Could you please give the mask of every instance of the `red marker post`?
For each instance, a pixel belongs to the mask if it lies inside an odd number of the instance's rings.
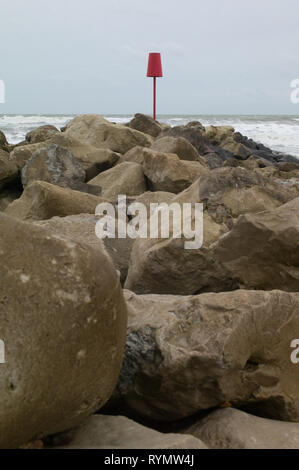
[[[155,121],[156,119],[156,78],[159,77],[163,77],[162,68],[161,54],[159,53],[150,53],[149,56],[147,75],[147,77],[152,77],[153,79],[154,88],[153,95],[153,117]]]

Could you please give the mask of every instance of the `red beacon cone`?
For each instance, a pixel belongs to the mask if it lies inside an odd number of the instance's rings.
[[[156,78],[159,77],[163,77],[162,67],[161,54],[159,53],[150,53],[149,56],[147,75],[147,77],[152,77],[154,82],[154,94],[153,113],[153,117],[155,121],[156,119]]]

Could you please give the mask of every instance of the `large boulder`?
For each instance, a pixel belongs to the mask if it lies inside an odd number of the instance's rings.
[[[81,427],[71,432],[68,437],[69,443],[54,447],[57,449],[172,449],[207,449],[207,446],[200,440],[185,434],[167,434],[159,432],[141,425],[123,416],[95,415],[87,420]]]
[[[215,411],[186,430],[186,434],[191,434],[205,442],[212,449],[279,449],[299,449],[299,424],[261,418],[232,408],[227,408]]]
[[[27,162],[37,150],[45,146],[46,145],[42,142],[43,143],[28,144],[16,146],[11,152],[9,158],[17,164],[18,170],[22,170],[25,165]]]
[[[200,157],[198,152],[192,144],[184,138],[180,137],[174,138],[176,137],[163,137],[155,140],[151,148],[156,151],[164,153],[168,153],[175,154],[182,160],[198,161]]]
[[[44,147],[36,151],[27,162],[22,170],[22,182],[24,189],[26,187],[35,181],[45,181],[49,183],[60,185],[66,185],[70,182],[84,182],[86,176],[84,170],[74,158],[71,152],[54,144],[48,147]]]
[[[112,200],[116,200],[120,194],[130,196],[139,195],[145,192],[147,188],[145,179],[141,165],[131,162],[124,162],[108,170],[101,173],[89,182],[89,184],[98,185],[102,188],[102,196]]]
[[[102,407],[109,398],[117,381],[121,364],[126,331],[126,309],[118,276],[100,241],[97,247],[93,248],[81,242],[54,234],[41,227],[26,223],[0,213],[1,234],[0,239],[0,268],[1,274],[0,297],[0,337],[5,340],[6,362],[0,369],[0,448],[17,447],[32,440],[76,427],[91,414]]]
[[[111,123],[100,116],[95,114],[88,114],[90,115],[77,116],[66,126],[65,135],[75,138],[83,143],[89,144],[97,148],[107,148],[115,152],[118,152],[124,154],[133,147],[139,145],[146,147],[150,146],[153,138],[143,133],[125,126]]]
[[[0,130],[0,149],[7,151],[8,149],[8,145],[9,145],[6,138],[5,134]]]
[[[156,121],[151,117],[143,114],[137,113],[132,120],[128,123],[128,127],[149,135],[155,138],[156,137],[161,133],[163,127]]]
[[[263,212],[256,214],[246,214],[239,218],[231,231],[221,239],[215,248],[214,257],[218,259],[226,276],[233,280],[239,288],[261,289],[266,290],[279,289],[292,292],[299,291],[299,197],[273,210]]]
[[[148,148],[139,146],[135,146],[123,155],[119,159],[118,163],[128,162],[132,162],[137,163],[142,165],[144,161],[144,151]]]
[[[58,129],[54,126],[52,125],[45,125],[31,131],[26,134],[26,141],[31,144],[39,143],[42,142],[46,141],[55,135],[59,133]]]
[[[200,162],[181,161],[177,155],[158,152],[151,150],[143,150],[144,157],[143,170],[145,175],[148,179],[152,190],[157,191],[163,191],[175,193],[179,193],[188,187],[205,172],[210,171],[199,163]]]
[[[44,227],[48,230],[58,234],[72,238],[80,242],[82,241],[92,247],[97,247],[99,244],[99,238],[96,237],[95,228],[97,220],[93,214],[79,214],[65,217],[54,217],[49,220],[35,222],[39,225]],[[131,252],[134,240],[127,238],[121,239],[123,238],[104,238],[103,243],[107,252],[110,256],[114,264],[115,268],[119,271],[121,283],[124,284],[127,275]]]
[[[14,160],[10,160],[9,157],[9,153],[5,151],[0,149],[0,190],[4,187],[9,183],[10,183],[18,178],[18,169]]]
[[[46,182],[36,181],[26,188],[21,197],[17,200],[13,202],[5,209],[5,213],[14,217],[19,218],[24,220],[28,219],[43,220],[58,216],[64,217],[65,216],[84,213],[94,214],[97,206],[102,202],[107,202],[107,200],[97,196],[53,185]]]
[[[255,414],[290,421],[299,421],[299,393],[296,366],[292,363],[290,345],[299,329],[299,293],[252,291],[239,290],[234,292],[205,294],[183,297],[176,295],[146,295],[140,296],[128,291],[124,291],[129,313],[127,342],[122,370],[113,402],[113,406],[153,420],[164,421],[175,421],[192,415],[200,411],[222,406],[227,403],[249,409]]]
[[[292,199],[294,195],[290,189],[280,181],[275,181],[239,167],[237,168],[223,168],[214,170],[205,174],[190,187],[175,197],[172,202],[180,204],[191,203],[193,208],[195,203],[202,203],[204,208],[203,221],[203,246],[198,249],[185,249],[186,238],[182,234],[182,238],[177,238],[177,233],[181,226],[181,220],[175,223],[168,239],[137,239],[133,247],[129,271],[126,283],[127,288],[138,293],[180,294],[185,295],[208,291],[224,291],[238,288],[238,281],[235,276],[229,275],[221,264],[221,256],[215,256],[215,243],[226,233],[231,230],[237,218],[242,214],[257,213],[269,208],[274,209]],[[247,236],[244,232],[242,242],[246,251]],[[228,246],[226,251],[235,253],[233,248]],[[260,245],[255,245],[257,250]]]

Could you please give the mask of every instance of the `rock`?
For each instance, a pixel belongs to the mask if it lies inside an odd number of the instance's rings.
[[[123,416],[95,415],[87,420],[82,426],[71,433],[70,443],[56,448],[65,449],[172,449],[207,449],[206,445],[198,439],[184,434],[163,434],[159,432],[141,425]]]
[[[161,138],[166,137],[170,137],[183,138],[193,145],[200,155],[207,153],[207,145],[208,143],[206,138],[205,138],[203,129],[199,126],[176,126],[169,129],[163,130],[159,137]]]
[[[133,412],[144,418],[160,421],[175,421],[209,409],[222,406],[227,402],[238,408],[249,409],[256,415],[290,421],[299,421],[299,393],[296,368],[290,358],[291,352],[290,345],[299,329],[299,293],[252,291],[239,290],[234,292],[201,294],[196,296],[181,297],[177,295],[146,295],[140,296],[125,290],[129,318],[127,340],[122,371],[112,403],[117,411]]]
[[[89,114],[74,118],[66,127],[65,134],[68,136],[75,138],[81,142],[89,144],[97,148],[107,148],[113,151],[123,154],[132,148],[138,145],[145,147],[149,147],[152,142],[152,138],[149,136],[138,131],[125,126],[110,123],[100,116],[95,114]]]
[[[185,139],[181,137],[176,138],[174,137],[164,137],[154,141],[153,145],[151,147],[152,150],[164,153],[168,153],[175,154],[182,160],[199,161],[201,157],[200,157],[198,152],[195,148],[190,142]],[[205,162],[202,158],[200,162],[206,166]]]
[[[100,174],[95,178],[90,181],[90,184],[102,186],[102,195],[112,200],[116,200],[120,194],[130,196],[139,195],[145,192],[147,188],[146,183],[141,165],[131,162],[125,162],[115,166],[115,167]]]
[[[136,196],[135,202],[140,203],[141,203],[146,207],[147,211],[147,212],[150,216],[154,211],[152,207],[151,209],[151,204],[159,204],[163,203],[170,204],[173,199],[175,195],[176,194],[167,192],[159,191],[153,192],[147,191],[141,195],[137,197]]]
[[[202,157],[210,169],[220,168],[220,167],[224,166],[224,165],[227,160],[224,160],[220,155],[215,152],[211,152],[207,153]],[[235,159],[232,160],[236,161]],[[228,165],[231,166],[233,165]]]
[[[177,155],[158,152],[151,150],[144,150],[144,157],[143,170],[145,175],[148,179],[150,184],[150,188],[155,191],[163,191],[175,193],[179,193],[188,187],[204,173],[208,171],[208,169],[204,167],[198,162],[181,161]]]
[[[299,170],[299,162],[297,163],[286,162],[282,162],[277,164],[277,168],[281,171],[286,172],[291,172],[295,170]]]
[[[182,208],[184,203],[191,203],[193,208],[195,203],[202,203],[204,208],[203,223],[203,246],[198,249],[185,249],[186,238],[177,238],[177,233],[181,226],[181,219],[170,230],[170,237],[166,239],[138,239],[134,242],[126,285],[127,288],[137,293],[177,294],[186,295],[209,291],[221,292],[238,288],[239,282],[235,275],[229,274],[221,263],[222,255],[215,255],[216,244],[221,236],[231,230],[236,220],[240,215],[265,211],[268,207],[275,209],[294,197],[292,190],[280,182],[266,178],[254,172],[250,172],[242,168],[219,168],[205,174],[191,186],[173,199],[171,203],[179,203]],[[244,231],[243,237],[244,251],[247,241],[247,235]],[[231,251],[237,256],[235,250],[227,245],[227,254]],[[256,244],[257,251],[260,245]]]
[[[2,150],[7,151],[8,149],[7,148],[9,144],[8,143],[5,135],[1,130],[0,132],[0,150]]]
[[[17,189],[11,188],[6,188],[0,192],[0,211],[4,211],[8,206],[10,204],[21,196],[22,192],[22,191]]]
[[[18,178],[18,170],[16,165],[14,161],[9,159],[9,153],[5,151],[0,149],[0,190],[5,187],[8,183],[10,183]]]
[[[122,156],[120,157],[119,162],[119,163],[128,162],[132,162],[137,163],[142,165],[144,161],[144,151],[147,148],[139,146],[135,146],[127,152]]]
[[[126,331],[126,309],[118,276],[109,258],[100,244],[96,249],[66,237],[54,235],[43,228],[1,214],[0,260],[1,281],[0,290],[0,335],[5,341],[7,363],[0,368],[0,448],[14,448],[31,441],[76,427],[95,411],[100,409],[110,397],[118,377],[121,364]]]
[[[299,424],[266,419],[251,415],[236,409],[230,408],[214,411],[205,418],[194,425],[185,432],[191,434],[200,439],[213,449],[299,449]]]
[[[55,126],[51,125],[45,125],[31,131],[26,134],[26,141],[29,143],[33,144],[42,142],[46,141],[56,134],[60,132],[58,130]]]
[[[299,291],[299,197],[286,204],[272,210],[262,212],[258,214],[246,214],[238,219],[229,233],[221,239],[215,249],[214,256],[220,261],[221,265],[227,276],[234,280],[238,287],[242,288],[270,290],[277,289],[293,292]]]
[[[73,182],[85,182],[85,171],[74,158],[71,152],[54,144],[48,147],[43,147],[35,152],[25,165],[22,171],[22,179],[23,187],[25,188],[33,182],[36,181],[45,181],[49,183],[60,185],[60,184],[67,185],[69,181],[73,180]]]
[[[94,248],[98,248],[100,242],[95,233],[95,229],[96,219],[94,215],[90,214],[79,214],[66,217],[54,217],[49,220],[36,222],[37,224],[42,226],[53,232],[76,240],[76,241],[85,243]],[[120,272],[121,283],[124,284],[127,276],[128,269],[131,251],[134,240],[127,238],[123,239],[119,238],[111,239],[105,238],[103,243],[107,252],[110,256],[116,269]]]
[[[86,181],[89,181],[97,176],[101,172],[109,169],[115,165],[119,158],[119,154],[106,148],[97,148],[88,144],[82,143],[74,138],[71,138],[64,133],[56,135],[51,139],[51,143],[69,150],[82,167],[86,172]]]
[[[14,217],[25,220],[27,219],[40,220],[49,219],[56,216],[65,216],[85,213],[94,214],[98,204],[108,200],[97,196],[64,188],[44,182],[36,181],[26,188],[20,199],[13,202],[6,208],[5,213]]]
[[[143,114],[137,113],[139,114],[135,114],[135,117],[129,122],[128,127],[149,135],[153,137],[157,137],[161,132],[162,130],[162,126],[156,121],[151,117]]]
[[[31,158],[35,151],[45,146],[44,143],[38,143],[36,144],[29,144],[17,146],[11,151],[9,159],[15,162],[18,168],[18,170],[22,170],[25,165],[30,158]]]
[[[67,136],[66,134],[56,133],[50,139],[45,142],[35,144],[31,144],[15,147],[11,153],[10,158],[15,160],[19,170],[23,168],[27,162],[38,149],[45,147],[45,145],[49,146],[54,144],[71,152],[74,157],[86,172],[86,180],[89,181],[101,172],[106,170],[113,166],[119,159],[119,154],[115,153],[108,149],[98,148],[81,142],[74,138]]]

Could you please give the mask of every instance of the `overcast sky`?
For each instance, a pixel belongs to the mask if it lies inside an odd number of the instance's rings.
[[[0,78],[6,83],[6,104],[0,104],[0,113],[85,113],[90,112],[118,114],[141,112],[150,113],[152,104],[152,79],[146,78],[148,52],[162,52],[164,77],[158,81],[158,112],[162,114],[299,114],[299,104],[295,105],[290,102],[290,81],[299,77],[299,0],[0,0]]]

